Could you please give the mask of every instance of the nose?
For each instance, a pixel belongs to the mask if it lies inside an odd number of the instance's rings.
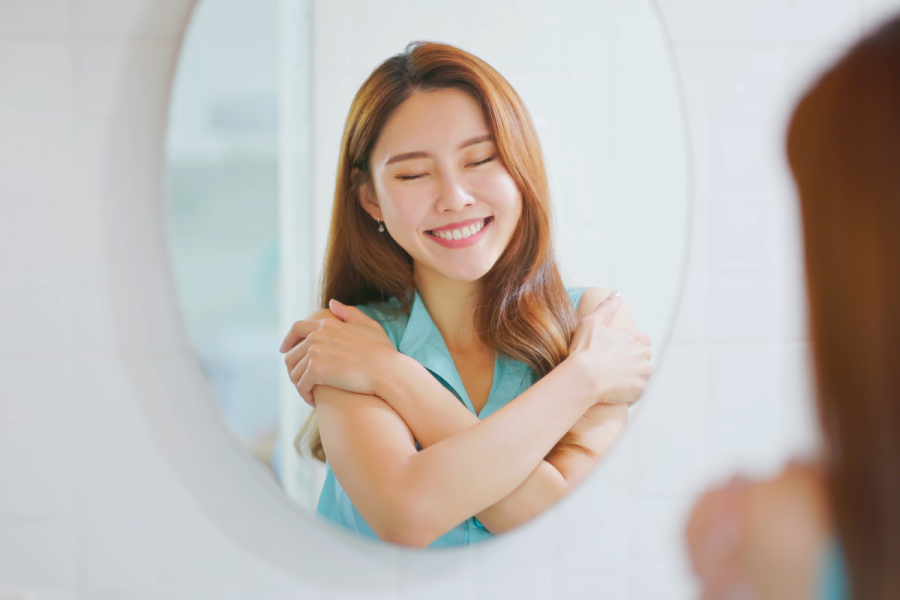
[[[454,173],[446,171],[439,176],[438,194],[435,203],[437,212],[459,212],[468,206],[474,204],[474,199],[470,192],[467,190],[461,177]]]

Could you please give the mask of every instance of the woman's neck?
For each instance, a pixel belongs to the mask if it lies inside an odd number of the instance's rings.
[[[417,290],[431,318],[451,353],[467,353],[477,349],[482,345],[475,334],[474,321],[474,310],[480,294],[480,281],[464,282],[450,279],[427,268],[419,268],[417,264],[414,271]]]

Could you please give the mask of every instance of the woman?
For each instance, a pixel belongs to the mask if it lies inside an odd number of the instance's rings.
[[[792,117],[787,141],[789,161],[799,192],[803,223],[811,340],[824,452],[818,465],[792,465],[777,479],[753,484],[739,480],[705,496],[695,508],[687,531],[695,568],[705,584],[705,598],[731,598],[740,589],[757,598],[863,598],[871,600],[900,598],[900,396],[900,116],[900,19],[895,19],[860,42],[805,95]]]
[[[565,290],[552,255],[548,187],[537,136],[524,105],[508,83],[485,62],[454,47],[420,42],[380,65],[362,86],[351,107],[343,137],[323,289],[323,309],[295,324],[282,345],[291,378],[304,398],[316,407],[318,430],[309,436],[314,454],[327,456],[327,476],[318,507],[319,514],[359,534],[416,547],[474,543],[521,524],[548,507],[580,481],[614,441],[625,424],[628,404],[637,400],[651,372],[649,339],[634,331],[629,311],[605,290]]]

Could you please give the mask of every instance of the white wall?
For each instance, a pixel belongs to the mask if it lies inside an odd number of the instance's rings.
[[[361,553],[343,540],[286,519],[284,529],[301,531],[291,561],[265,554],[258,543],[278,537],[254,511],[242,478],[216,502],[185,482],[195,455],[208,455],[206,440],[220,444],[208,461],[227,474],[241,474],[215,423],[187,439],[176,421],[164,429],[170,391],[142,388],[134,366],[177,356],[185,344],[169,296],[136,297],[134,290],[166,289],[172,282],[143,266],[162,266],[166,257],[140,236],[161,231],[159,204],[163,122],[167,85],[189,4],[188,0],[0,0],[0,598],[471,598],[538,597],[685,598],[694,593],[680,542],[683,514],[700,488],[733,468],[772,469],[789,453],[812,446],[797,219],[782,152],[784,121],[797,92],[818,67],[887,7],[867,0],[659,0],[675,46],[688,104],[697,188],[694,239],[688,285],[672,343],[638,423],[619,452],[590,486],[534,525],[470,552],[449,554]],[[604,509],[596,522],[572,521],[579,505]],[[158,320],[156,327],[126,319],[137,306]],[[354,564],[354,573],[326,572],[339,556]],[[272,514],[284,509],[260,492],[259,499]],[[151,250],[129,255],[118,231],[134,246]],[[290,561],[315,564],[318,574]]]

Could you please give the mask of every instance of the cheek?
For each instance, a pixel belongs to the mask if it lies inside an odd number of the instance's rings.
[[[485,179],[481,182],[481,196],[494,210],[497,216],[502,218],[506,222],[510,229],[514,229],[522,210],[522,195],[516,183],[509,174],[504,171],[501,173]]]
[[[422,221],[428,205],[422,201],[423,189],[415,190],[413,186],[389,186],[384,191],[381,206],[386,220],[399,237],[409,235],[415,235],[415,230]]]

